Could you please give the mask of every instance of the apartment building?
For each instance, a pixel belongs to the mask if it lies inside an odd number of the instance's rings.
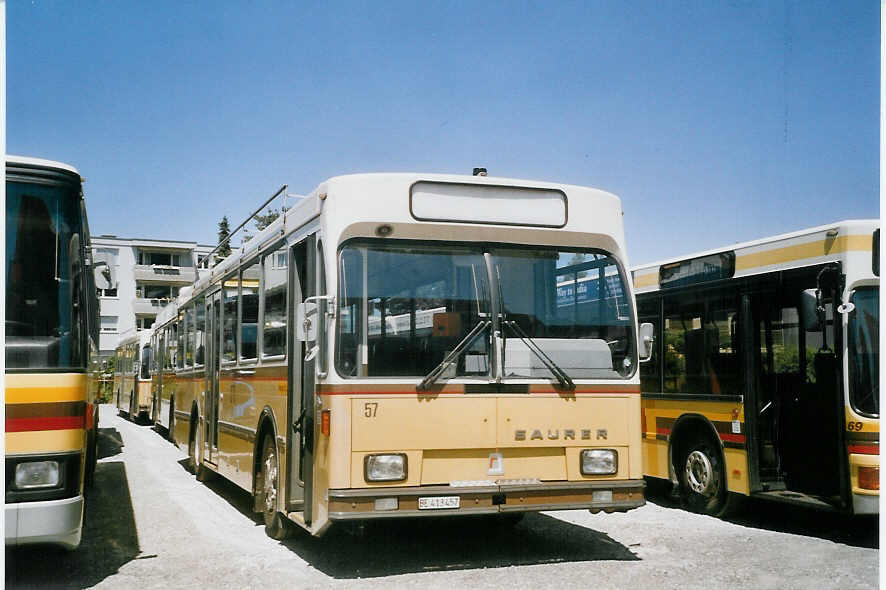
[[[195,242],[121,238],[111,235],[92,236],[94,264],[107,263],[106,282],[98,288],[101,319],[100,352],[103,357],[112,355],[121,334],[130,330],[150,328],[159,310],[178,294],[180,288],[195,283],[196,268],[214,247],[209,245],[200,245]]]

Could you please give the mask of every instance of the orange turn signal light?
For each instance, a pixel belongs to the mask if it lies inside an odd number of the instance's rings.
[[[874,490],[879,490],[879,467],[873,467],[859,466],[858,471],[858,486],[863,489]]]
[[[321,431],[323,435],[329,436],[330,434],[331,411],[327,409],[321,412]]]

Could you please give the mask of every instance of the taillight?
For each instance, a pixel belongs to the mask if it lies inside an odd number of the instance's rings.
[[[863,489],[879,491],[879,467],[872,467],[860,466],[858,469],[858,486]]]

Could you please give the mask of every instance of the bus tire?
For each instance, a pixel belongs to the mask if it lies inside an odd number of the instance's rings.
[[[188,451],[188,465],[189,471],[195,475],[197,481],[204,482],[210,478],[211,472],[203,466],[202,462],[198,458],[202,442],[200,435],[200,426],[198,420],[193,420],[190,429]]]
[[[276,448],[272,436],[267,433],[263,439],[261,460],[256,485],[256,506],[260,506],[264,521],[266,534],[274,540],[284,540],[291,534],[291,528],[286,519],[277,509],[277,500],[279,465]]]
[[[680,494],[683,505],[690,511],[714,516],[722,516],[727,508],[729,495],[726,486],[725,467],[721,452],[708,437],[701,436],[686,446],[677,467],[680,484]]]

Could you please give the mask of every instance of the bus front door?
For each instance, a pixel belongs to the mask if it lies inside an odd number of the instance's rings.
[[[219,385],[222,329],[221,322],[221,291],[208,296],[206,306],[207,329],[206,392],[204,413],[205,417],[204,446],[204,460],[218,468],[218,423]]]
[[[314,407],[314,360],[305,360],[306,346],[295,338],[295,330],[290,328],[288,339],[289,356],[288,403],[289,426],[287,437],[287,505],[290,511],[302,513],[305,523],[310,525],[312,518]],[[310,236],[289,250],[290,302],[288,316],[289,325],[294,327],[296,306],[307,297],[316,293],[316,236]]]

